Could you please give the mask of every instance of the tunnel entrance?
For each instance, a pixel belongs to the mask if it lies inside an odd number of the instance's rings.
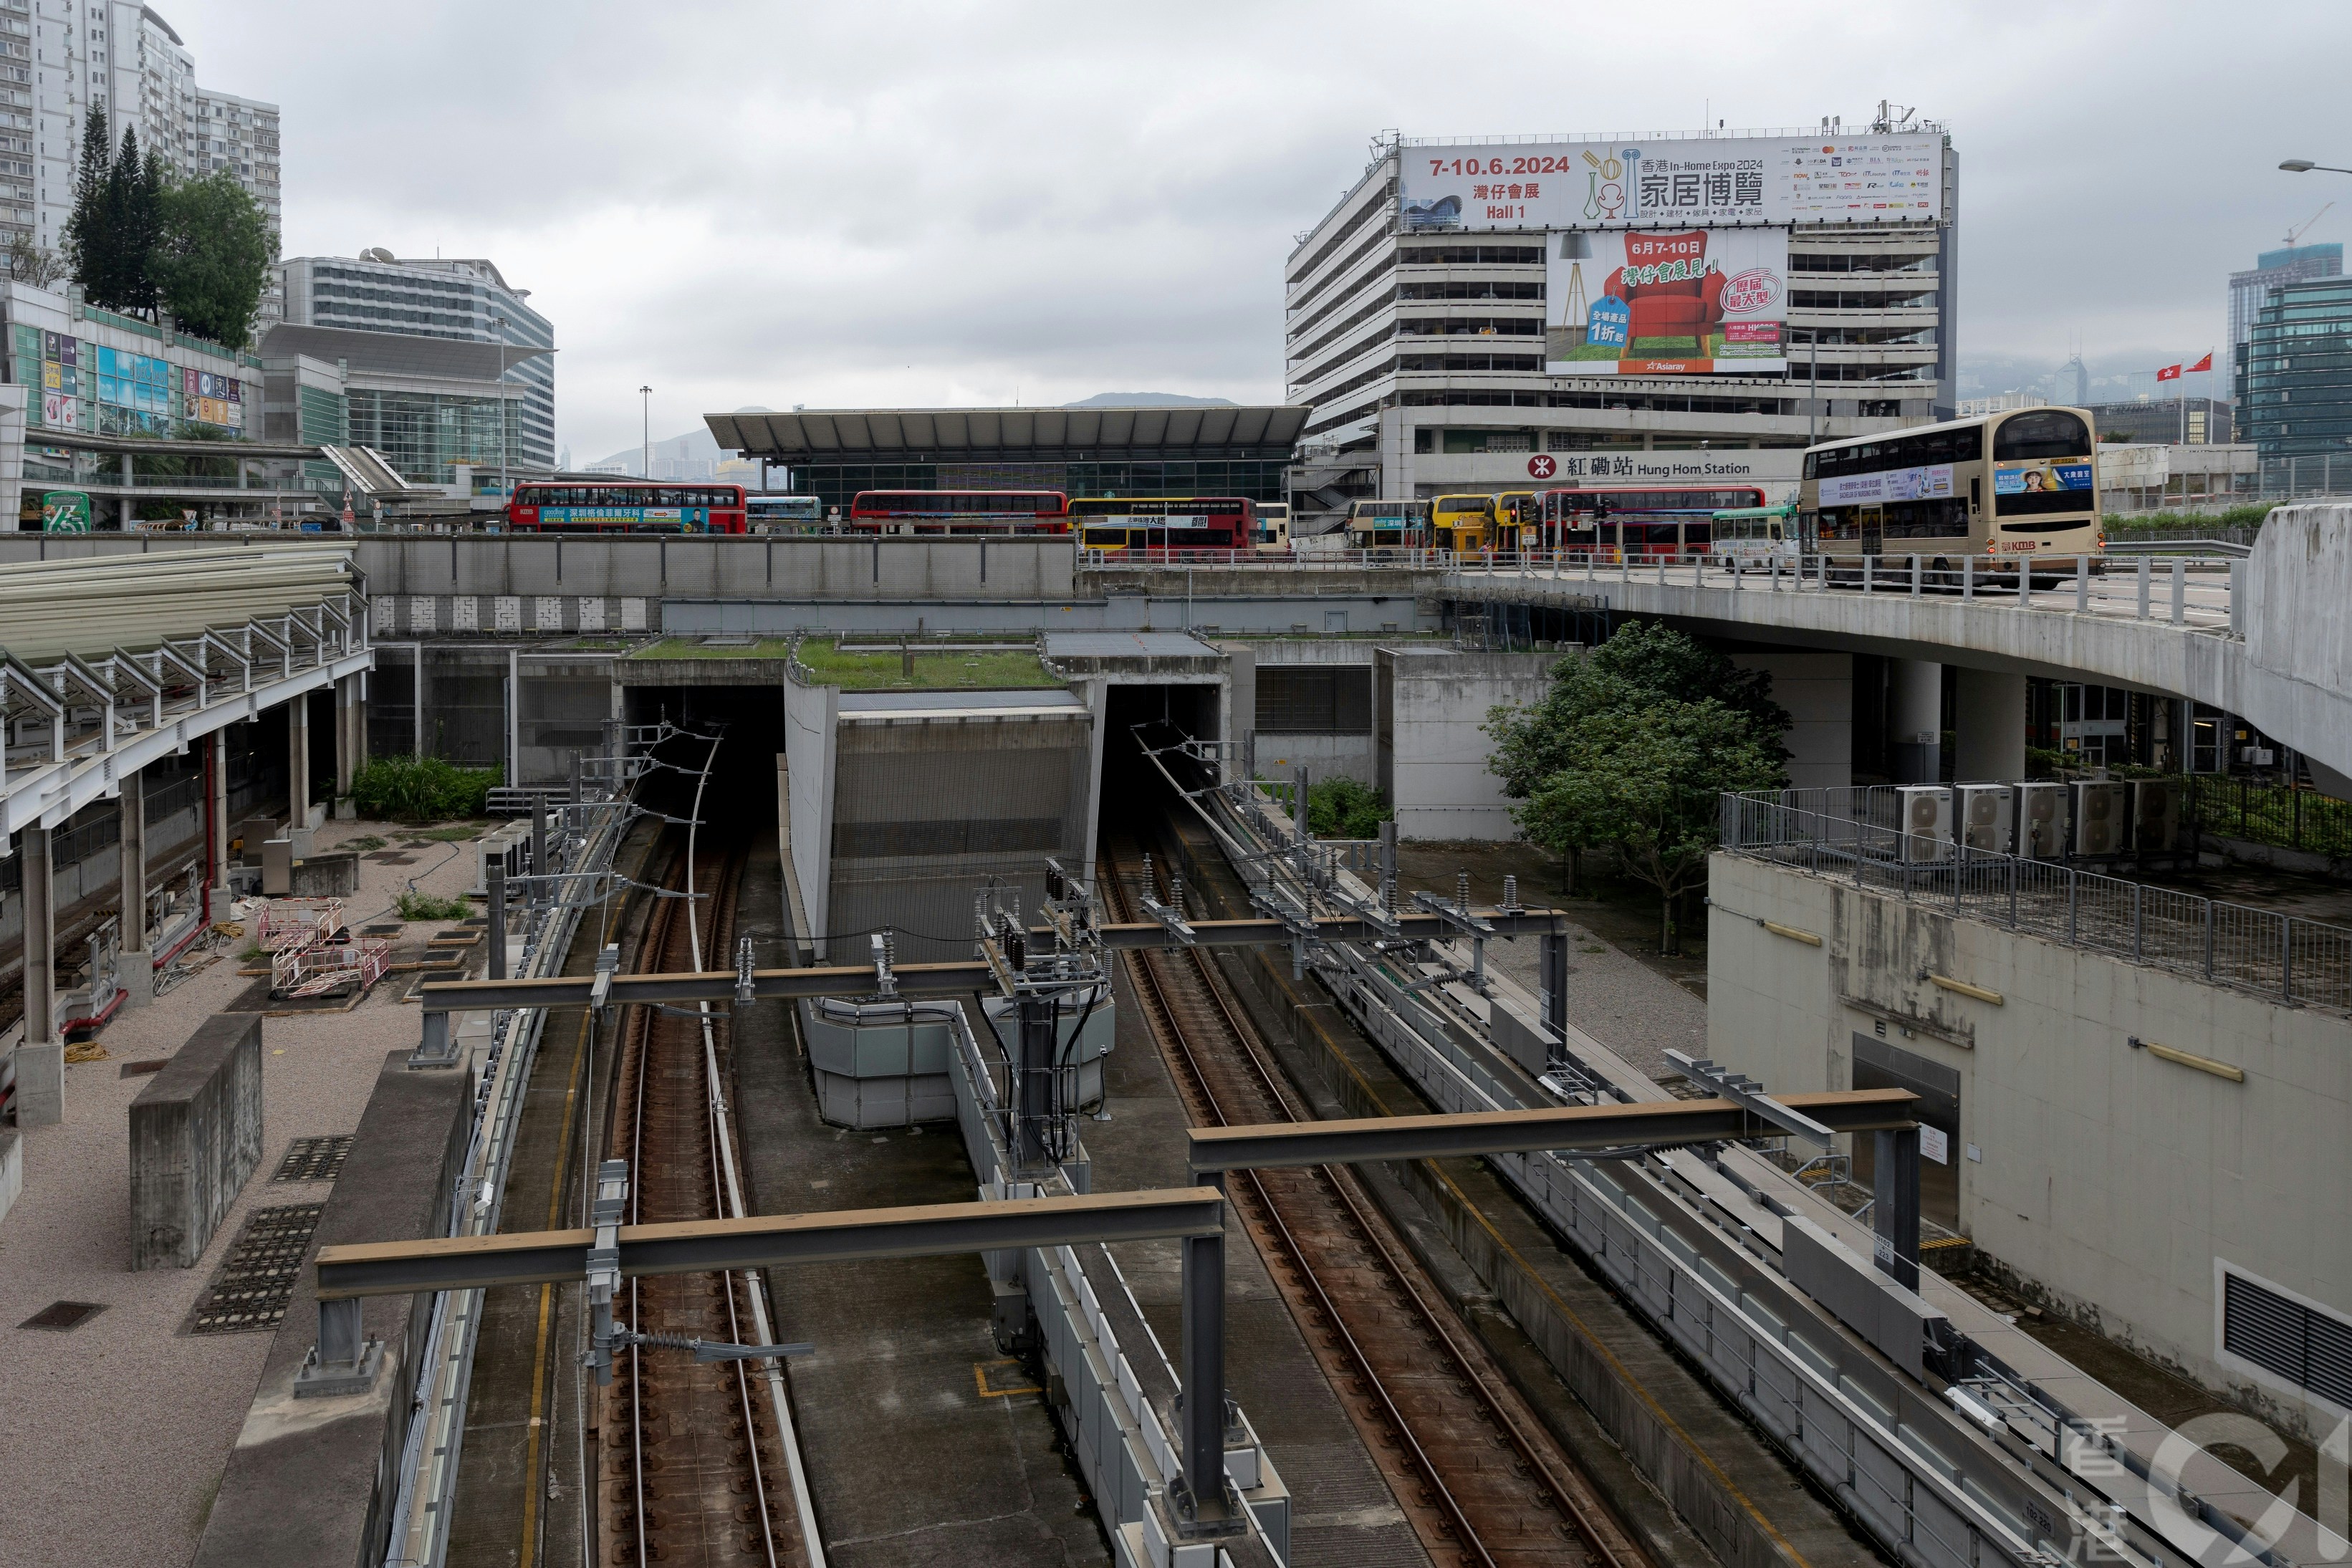
[[[1146,745],[1157,750],[1188,739],[1213,741],[1220,737],[1219,688],[1210,685],[1139,684],[1111,685],[1106,692],[1101,782],[1097,825],[1098,835],[1113,827],[1164,815],[1172,802],[1167,782],[1145,754]],[[1170,756],[1170,769],[1191,789],[1216,781],[1216,770],[1208,765]]]
[[[722,735],[706,798],[705,821],[719,821],[722,815],[744,830],[776,827],[778,758],[785,750],[782,692],[775,685],[694,685],[628,686],[624,693],[623,721],[631,727],[653,726],[665,720],[683,729]],[[698,744],[679,737],[661,748],[660,758],[681,767],[698,768],[703,751]],[[685,779],[686,792],[679,804],[692,798],[693,776],[671,775]],[[666,800],[671,794],[657,779],[647,782]],[[647,803],[668,810],[650,797]]]

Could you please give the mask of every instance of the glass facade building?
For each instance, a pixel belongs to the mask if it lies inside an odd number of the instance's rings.
[[[2229,275],[2229,340],[2232,350],[2249,341],[2251,329],[2270,291],[2290,283],[2336,277],[2343,275],[2343,245],[2327,244],[2284,247],[2259,254],[2255,268]]]
[[[525,302],[529,291],[509,287],[492,262],[478,258],[400,259],[378,249],[356,259],[316,256],[289,259],[278,270],[287,298],[287,319],[292,324],[509,346],[517,351],[503,379],[523,390],[523,402],[510,455],[513,465],[551,471],[556,461],[552,324]]]
[[[404,476],[419,483],[449,484],[456,480],[455,465],[465,463],[495,473],[503,444],[518,439],[522,405],[514,399],[352,386],[347,394],[349,441],[381,452]],[[506,429],[500,430],[503,411]]]
[[[2352,476],[2352,278],[2332,277],[2284,285],[2270,291],[2250,327],[2249,341],[2239,349],[2236,379],[2242,437],[2254,442],[2266,468],[2276,459],[2332,458],[2345,462],[2347,476]]]
[[[152,325],[68,302],[61,295],[48,309],[20,308],[7,325],[8,380],[27,388],[27,429],[146,437],[208,434],[247,439],[258,434],[260,390],[257,359],[195,348],[196,340],[166,334]]]

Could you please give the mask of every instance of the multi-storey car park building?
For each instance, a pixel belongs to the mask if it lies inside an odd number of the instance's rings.
[[[1330,512],[1352,497],[1500,489],[1584,478],[1793,484],[1807,443],[1950,415],[1958,159],[1938,125],[1880,120],[1865,131],[1699,133],[1652,138],[1393,140],[1378,142],[1361,178],[1294,249],[1286,268],[1286,378],[1289,402],[1313,404],[1293,490],[1302,513]]]
[[[128,128],[179,177],[193,178],[226,171],[254,196],[276,234],[281,225],[279,110],[275,104],[199,88],[192,55],[178,32],[155,10],[134,0],[0,1],[0,238],[21,234],[46,249],[58,249],[71,208],[84,118],[92,106],[105,110],[115,143]],[[275,287],[266,292],[257,317],[259,331],[281,314]]]
[[[551,322],[527,304],[530,291],[510,287],[492,262],[480,258],[396,258],[388,249],[372,247],[356,259],[316,256],[289,259],[279,269],[289,324],[435,338],[506,346],[514,350],[504,378],[522,390],[512,457],[516,467],[548,471],[555,466],[553,338]]]

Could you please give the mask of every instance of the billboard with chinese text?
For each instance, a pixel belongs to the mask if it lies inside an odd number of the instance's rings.
[[[1786,370],[1787,230],[1775,228],[1703,228],[1665,233],[1621,230],[1561,232],[1548,247],[1546,362],[1550,373],[1673,375],[1780,373]]]
[[[1942,219],[1942,135],[1896,132],[1864,137],[1840,133],[1811,139],[1738,136],[1619,142],[1538,141],[1507,145],[1459,142],[1411,143],[1400,149],[1400,220],[1407,232],[1843,222],[1934,222]]]

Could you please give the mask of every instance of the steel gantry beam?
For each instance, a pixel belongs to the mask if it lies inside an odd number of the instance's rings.
[[[783,1265],[939,1255],[972,1251],[1222,1234],[1223,1194],[1212,1186],[618,1227],[619,1273],[627,1275],[749,1270]],[[324,1247],[315,1263],[317,1294],[322,1302],[375,1295],[585,1280],[595,1231],[586,1228]]]
[[[1322,1121],[1291,1124],[1193,1128],[1188,1133],[1190,1166],[1195,1176],[1234,1169],[1642,1146],[1655,1147],[1785,1136],[1785,1129],[1741,1103],[1720,1098],[1572,1106],[1522,1111]],[[1781,1095],[1778,1101],[1838,1133],[1878,1132],[1916,1126],[1917,1096],[1905,1089]]]
[[[426,1014],[499,1009],[736,1000],[740,995],[739,973],[732,970],[612,976],[601,995],[593,977],[436,982],[420,987],[419,998]],[[850,994],[873,989],[877,973],[870,965],[752,971],[751,999],[777,1000]],[[940,996],[996,988],[996,975],[987,961],[974,960],[926,964],[894,964],[889,970],[898,994]],[[1449,921],[1435,915],[1399,915],[1393,918],[1398,935],[1356,917],[1327,917],[1313,922],[1318,939],[1339,942],[1438,939],[1450,934]],[[1283,923],[1270,918],[1191,922],[1194,946],[1263,946],[1290,942],[1296,934]],[[1564,929],[1562,915],[1554,910],[1474,911],[1501,936],[1555,935]],[[1091,932],[1106,947],[1124,949],[1177,945],[1168,929],[1157,922],[1100,925]],[[1051,927],[1032,930],[1033,951],[1050,952],[1056,935]]]

